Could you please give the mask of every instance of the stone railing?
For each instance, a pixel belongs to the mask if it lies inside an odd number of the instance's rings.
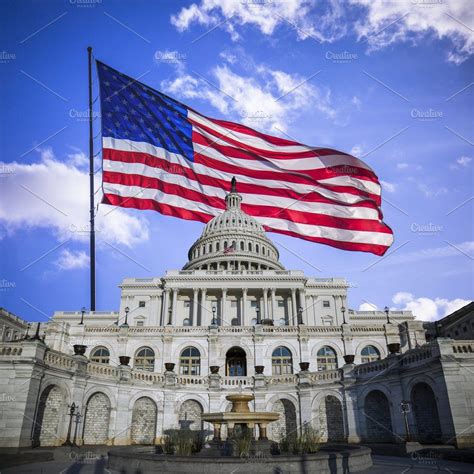
[[[87,366],[87,374],[102,376],[100,377],[114,378],[118,379],[120,376],[120,370],[118,367],[114,367],[107,364],[103,364],[91,362],[89,362]]]
[[[474,356],[474,344],[470,341],[452,341],[451,344],[453,353],[456,354],[461,355],[464,357],[470,355],[470,356]]]
[[[312,385],[313,384],[329,383],[336,382],[342,380],[342,371],[339,369],[335,369],[333,370],[321,371],[317,372],[313,372],[308,374],[308,379]]]
[[[397,358],[392,361],[386,359],[384,360],[371,362],[355,367],[354,373],[357,377],[372,376],[377,372],[380,372],[388,369],[392,365],[396,364]]]
[[[22,353],[22,347],[18,344],[3,344],[0,348],[0,356],[20,356]]]
[[[198,376],[182,375],[178,375],[176,378],[176,383],[180,385],[206,385],[207,387],[208,381],[208,377],[206,376]]]
[[[306,327],[305,325],[304,331],[308,334],[341,334],[341,328],[337,326],[310,326]]]
[[[298,376],[294,374],[287,374],[285,375],[276,375],[266,377],[266,381],[268,385],[294,385],[298,383]]]
[[[378,333],[383,334],[385,330],[384,326],[382,325],[378,326],[353,324],[350,324],[350,329],[352,333],[365,333],[363,334],[372,333]]]
[[[226,377],[221,377],[221,385],[224,387],[230,387],[249,386],[253,386],[253,377],[239,376],[241,377],[224,376]]]
[[[49,365],[66,369],[72,369],[74,366],[74,360],[72,357],[57,351],[49,350],[45,353],[44,362]]]
[[[86,325],[84,329],[86,334],[98,334],[113,333],[117,333],[121,330],[120,329],[119,327],[115,325],[103,327],[88,326]]]
[[[164,375],[160,373],[156,373],[148,371],[133,369],[131,372],[131,380],[138,381],[150,384],[162,384],[164,381]]]

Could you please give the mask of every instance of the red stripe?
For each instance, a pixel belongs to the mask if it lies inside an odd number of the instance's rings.
[[[198,211],[190,211],[186,209],[165,204],[149,199],[129,198],[108,193],[103,196],[102,203],[116,206],[146,210],[154,210],[166,215],[180,218],[188,220],[195,220],[206,223],[214,217]],[[388,247],[384,245],[347,242],[343,242],[321,237],[312,237],[287,230],[276,229],[266,226],[264,226],[267,231],[283,234],[314,242],[325,244],[337,248],[346,250],[368,252],[378,255],[382,255],[387,251]]]
[[[108,160],[127,163],[139,163],[169,172],[170,174],[183,175],[188,178],[196,181],[201,184],[217,187],[230,191],[230,184],[227,180],[214,178],[203,174],[197,173],[191,169],[148,154],[139,152],[130,152],[108,149],[103,149],[103,156],[104,160]],[[336,204],[348,207],[361,207],[374,209],[378,211],[381,219],[382,217],[379,207],[371,200],[366,200],[355,203],[349,203],[328,198],[315,191],[306,193],[304,195],[287,188],[277,188],[269,187],[256,183],[263,182],[258,181],[254,184],[239,182],[239,190],[244,193],[257,194],[264,194],[277,197],[287,197],[292,199],[331,204]],[[290,175],[288,181],[293,178],[293,182],[305,184],[314,185],[309,179],[303,180],[296,176]],[[240,168],[232,168],[236,174],[249,175],[246,169]],[[271,177],[276,176],[278,181],[281,181],[282,173],[274,174]],[[231,169],[222,166],[220,169],[227,172]]]
[[[367,231],[383,233],[392,233],[384,224],[377,221],[365,219],[336,217],[323,214],[313,213],[290,209],[291,207],[285,208],[273,206],[250,204],[242,204],[243,211],[252,216],[257,217],[268,217],[287,220],[298,223],[318,226],[322,226],[355,231]],[[103,181],[109,183],[140,187],[148,189],[155,189],[167,194],[178,196],[193,201],[202,203],[223,210],[225,209],[225,203],[223,199],[210,195],[172,183],[168,183],[156,178],[145,177],[141,175],[136,175],[105,171],[103,174]]]
[[[329,166],[322,168],[295,170],[289,170],[284,168],[284,164],[276,164],[259,154],[239,148],[218,144],[207,138],[193,130],[193,143],[197,143],[208,148],[212,148],[221,153],[224,157],[228,156],[234,158],[243,159],[265,163],[270,167],[275,168],[283,172],[288,173],[302,174],[308,176],[316,180],[344,176],[349,176],[373,182],[379,184],[378,178],[372,171],[349,164]]]

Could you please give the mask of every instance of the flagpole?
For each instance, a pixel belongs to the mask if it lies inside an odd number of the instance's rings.
[[[95,225],[94,184],[94,158],[93,135],[93,113],[92,108],[93,104],[92,91],[92,47],[87,47],[88,55],[88,75],[89,97],[89,174],[90,196],[90,311],[95,311],[96,300],[95,289]]]

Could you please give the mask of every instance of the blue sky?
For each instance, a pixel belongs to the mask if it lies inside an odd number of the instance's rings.
[[[354,154],[369,163],[383,182],[384,220],[394,229],[395,244],[385,257],[340,250],[274,234],[284,266],[318,277],[344,276],[351,283],[349,306],[355,309],[387,306],[413,310],[420,319],[435,320],[473,298],[472,268],[474,252],[472,201],[473,177],[473,14],[468,1],[413,0],[392,2],[357,0],[338,2],[243,0],[177,2],[72,0],[47,2],[9,1],[1,3],[1,166],[0,242],[1,248],[0,305],[29,320],[44,320],[56,310],[76,310],[88,305],[87,213],[88,209],[87,147],[87,45],[93,45],[95,56],[117,69],[171,95],[210,116],[245,122],[252,127],[316,146],[327,145]],[[187,250],[202,231],[202,224],[166,217],[157,213],[100,207],[98,216],[97,275],[97,310],[115,310],[119,304],[119,282],[126,277],[159,276],[186,263]],[[94,120],[95,133],[99,132],[99,120]],[[110,245],[100,241],[105,234]],[[280,101],[274,100],[291,89]]]

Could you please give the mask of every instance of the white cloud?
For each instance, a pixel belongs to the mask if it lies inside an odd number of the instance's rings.
[[[163,81],[161,86],[167,93],[188,99],[203,99],[209,101],[211,105],[225,115],[234,115],[234,119],[238,120],[253,128],[274,132],[285,131],[292,120],[303,111],[309,108],[316,109],[331,119],[335,119],[337,114],[331,103],[331,95],[329,90],[323,90],[311,84],[307,79],[296,74],[289,74],[279,70],[275,70],[263,65],[255,65],[253,76],[242,76],[233,71],[226,63],[212,69],[209,79],[184,73],[180,74],[173,80]]]
[[[358,144],[352,147],[350,151],[350,154],[356,157],[359,157],[363,155],[363,149],[362,145],[358,145]]]
[[[365,302],[359,305],[359,311],[374,311],[378,310],[377,306],[371,303]]]
[[[409,42],[416,44],[427,35],[431,35],[438,39],[448,39],[451,43],[451,47],[446,53],[447,60],[459,65],[474,53],[474,37],[471,30],[474,18],[474,11],[471,0],[424,1],[404,0],[391,1],[381,0],[351,0],[352,5],[365,8],[360,18],[355,24],[355,29],[360,40],[365,39],[372,50],[377,50],[398,42]]]
[[[444,195],[448,193],[448,189],[447,188],[443,186],[434,188],[434,187],[427,186],[429,185],[423,183],[419,183],[417,187],[423,193],[425,197],[429,198],[433,198]]]
[[[406,163],[398,163],[396,167],[400,170],[406,169],[410,166]]]
[[[462,168],[467,168],[471,162],[473,158],[465,156],[461,156],[461,157],[457,159],[455,164],[451,164],[450,167],[451,169],[456,170]]]
[[[190,28],[193,23],[199,24],[209,29],[219,26],[230,34],[232,40],[236,41],[242,38],[236,28],[247,25],[251,25],[258,28],[262,34],[269,36],[273,34],[278,26],[284,26],[293,30],[299,39],[304,39],[311,37],[322,42],[331,42],[341,38],[346,33],[346,23],[340,20],[343,13],[343,8],[337,1],[323,2],[317,4],[312,0],[275,1],[271,0],[202,0],[198,3],[193,3],[188,7],[184,7],[175,15],[171,16],[171,23],[181,32]]]
[[[64,249],[61,253],[55,264],[60,270],[65,270],[80,269],[85,268],[89,266],[89,256],[83,251],[78,251],[74,252],[67,249]]]
[[[438,298],[433,299],[426,297],[415,297],[412,293],[406,292],[397,292],[392,299],[393,303],[399,306],[403,310],[412,311],[416,318],[416,319],[426,321],[435,321],[453,312],[470,303],[470,301],[459,298],[451,300],[443,298]]]
[[[384,190],[390,193],[392,193],[396,192],[397,185],[389,182],[382,180],[380,182]]]
[[[71,240],[87,242],[89,225],[89,178],[87,170],[79,168],[76,163],[82,163],[82,155],[78,151],[64,162],[57,159],[50,148],[41,150],[41,161],[29,164],[16,162],[0,163],[0,167],[8,168],[9,172],[2,178],[0,208],[0,226],[3,233],[13,234],[23,229],[42,227],[51,229],[58,241]],[[136,217],[124,210],[110,206],[100,205],[96,220],[97,237],[98,243],[102,239],[114,244],[119,244],[131,247],[149,238],[148,221],[143,217]],[[99,172],[96,176],[96,187],[100,185],[101,177]],[[96,194],[96,202],[100,202],[101,192]]]
[[[362,104],[362,102],[360,98],[356,96],[353,96],[351,100],[352,105],[354,105],[357,110],[361,110]]]

